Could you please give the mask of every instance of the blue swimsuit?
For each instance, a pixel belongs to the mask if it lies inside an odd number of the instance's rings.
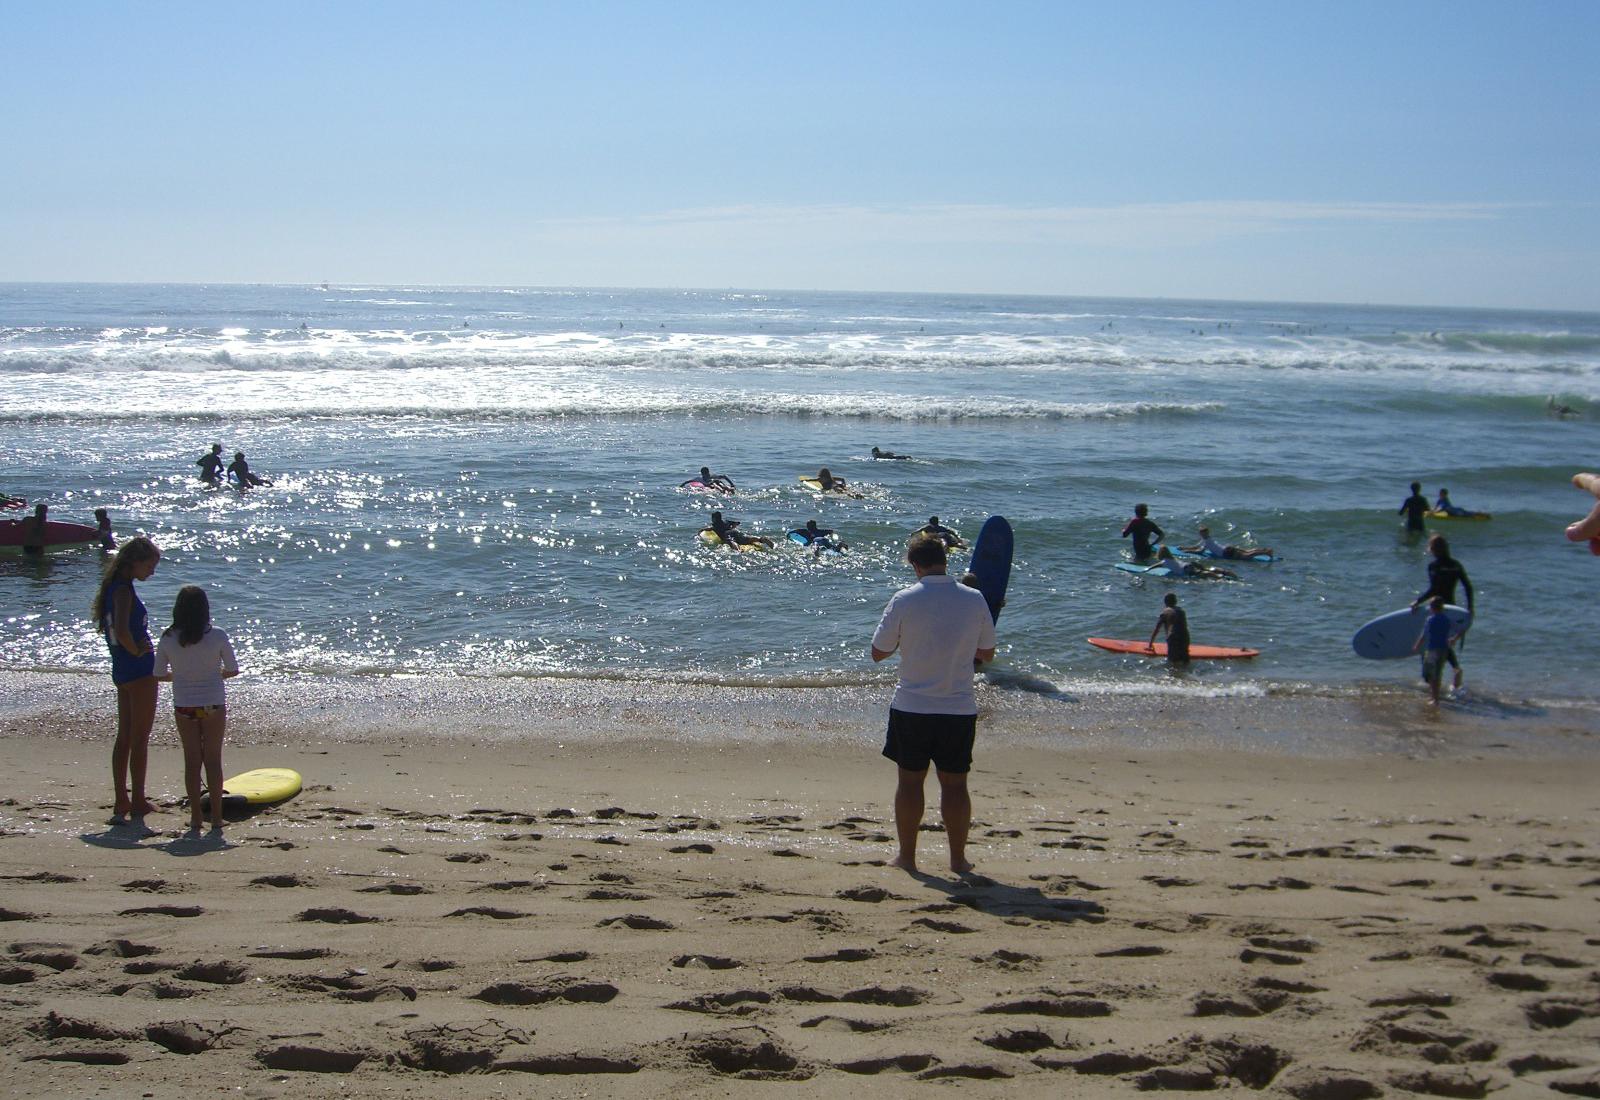
[[[119,577],[114,580],[105,592],[105,632],[112,663],[112,679],[114,684],[121,685],[153,675],[155,659],[153,650],[137,657],[119,644],[115,637],[112,625],[114,618],[114,596],[119,586],[127,586],[132,600],[128,621],[128,632],[134,639],[142,639],[149,645],[146,609],[130,582]]]

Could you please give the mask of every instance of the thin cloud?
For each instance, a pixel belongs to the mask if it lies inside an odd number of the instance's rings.
[[[1470,202],[1356,202],[1221,200],[1093,206],[1016,206],[979,204],[865,205],[748,205],[671,211],[624,217],[594,217],[538,221],[526,227],[532,234],[550,241],[626,233],[639,245],[651,241],[683,244],[733,238],[752,244],[825,238],[886,243],[948,244],[981,242],[1005,244],[1161,247],[1208,244],[1240,236],[1339,225],[1366,225],[1493,221],[1530,204]]]

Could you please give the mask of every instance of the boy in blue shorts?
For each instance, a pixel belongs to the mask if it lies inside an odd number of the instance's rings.
[[[1454,668],[1453,690],[1460,691],[1464,674],[1452,644],[1465,632],[1455,631],[1453,622],[1445,612],[1445,599],[1434,596],[1429,605],[1431,613],[1426,620],[1422,631],[1413,647],[1412,653],[1424,645],[1422,675],[1429,683],[1432,704],[1437,706],[1440,702],[1443,671],[1446,664]]]

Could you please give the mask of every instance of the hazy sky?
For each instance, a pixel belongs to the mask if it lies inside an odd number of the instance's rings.
[[[911,2],[409,3],[89,3],[0,0],[0,280],[323,282],[878,289],[1242,298],[1600,309],[1600,2],[1548,2],[972,3]]]

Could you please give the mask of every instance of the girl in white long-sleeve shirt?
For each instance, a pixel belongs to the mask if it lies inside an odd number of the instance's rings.
[[[203,822],[200,773],[203,764],[209,789],[213,833],[220,835],[223,826],[222,809],[223,781],[221,751],[226,722],[224,679],[238,675],[236,658],[227,634],[210,623],[209,601],[203,588],[187,585],[178,592],[174,606],[172,624],[162,635],[156,649],[155,678],[171,682],[176,727],[183,747],[185,786],[191,813],[190,832],[198,835]]]

